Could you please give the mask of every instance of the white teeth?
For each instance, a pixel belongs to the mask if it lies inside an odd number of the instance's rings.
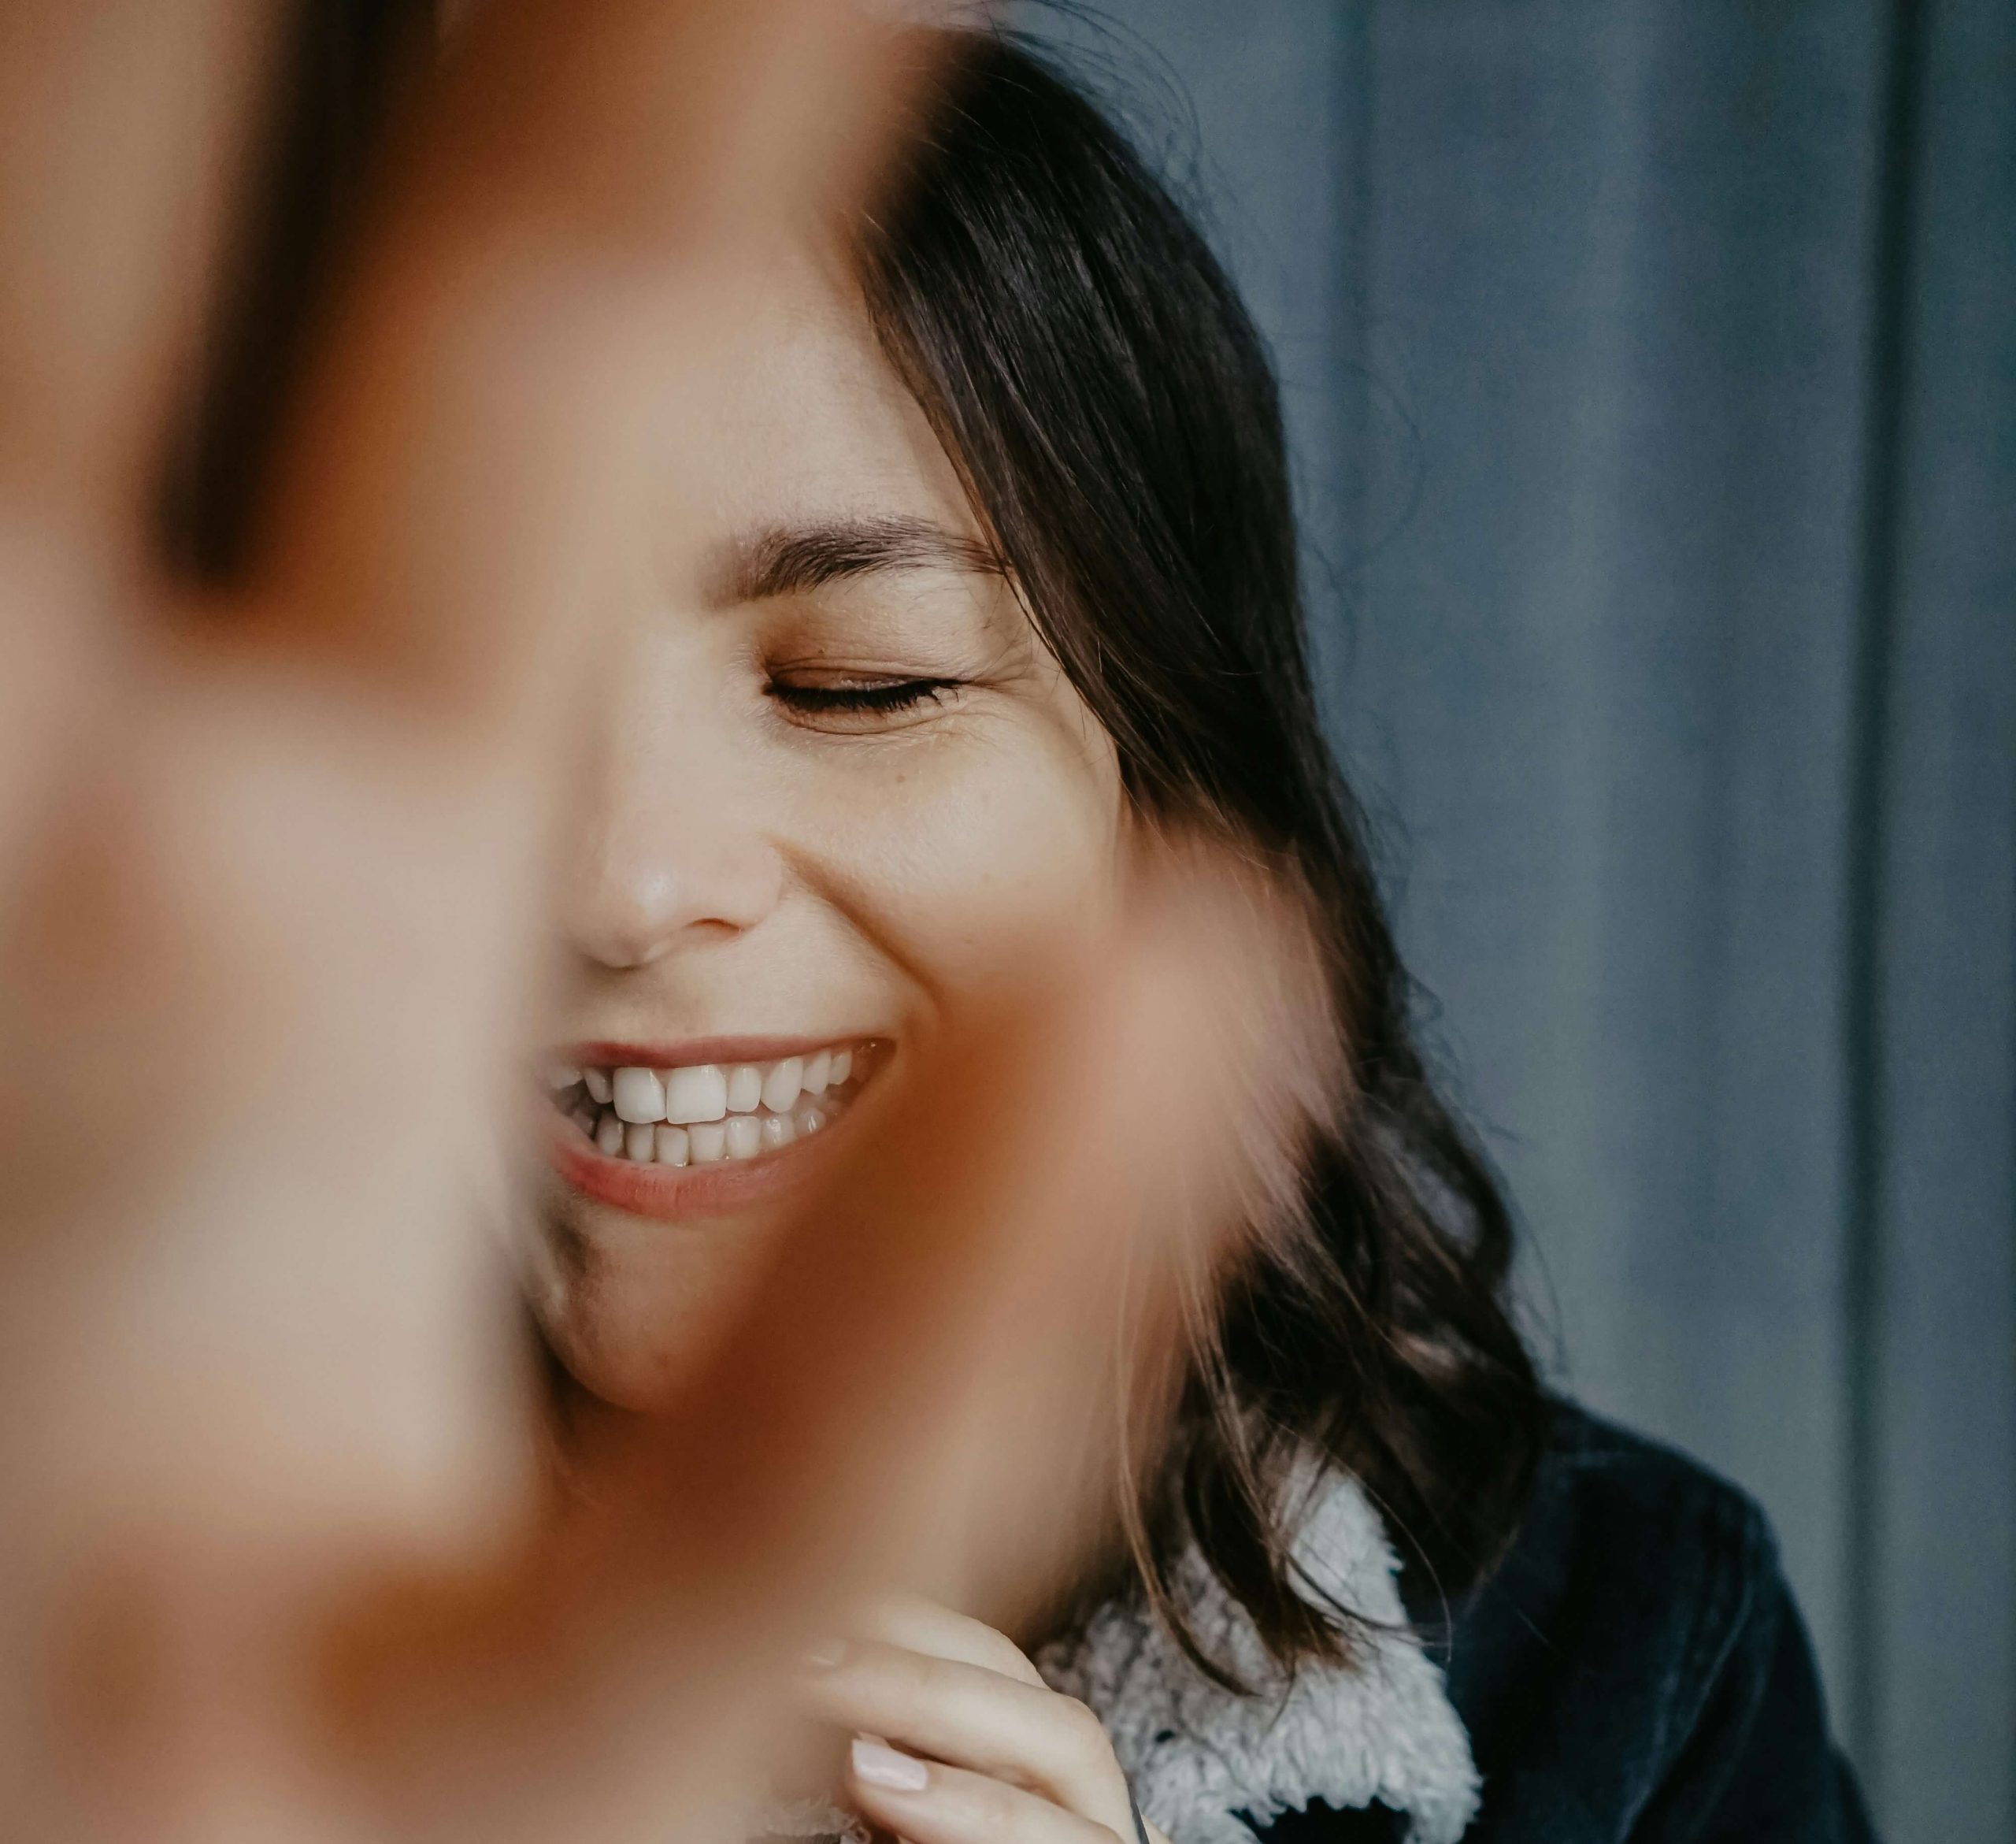
[[[634,1123],[654,1123],[665,1118],[665,1087],[656,1071],[646,1068],[624,1066],[613,1072],[613,1100],[616,1113],[626,1122]]]
[[[561,1105],[573,1101],[568,1116],[605,1156],[676,1167],[747,1159],[784,1147],[831,1124],[835,1105],[845,1107],[844,1096],[832,1104],[808,1104],[848,1082],[854,1072],[856,1050],[851,1046],[782,1059],[773,1064],[699,1065],[661,1070],[639,1066],[595,1069],[551,1062],[538,1072]]]
[[[676,1125],[720,1121],[728,1111],[727,1079],[720,1067],[710,1064],[674,1069],[667,1072],[665,1081],[665,1118]]]
[[[726,1082],[726,1104],[728,1112],[740,1115],[753,1112],[762,1098],[763,1079],[762,1071],[754,1065],[745,1064],[734,1067],[728,1074]]]
[[[763,1082],[762,1096],[763,1105],[776,1115],[787,1112],[796,1101],[799,1093],[804,1065],[802,1058],[793,1056],[774,1064]]]

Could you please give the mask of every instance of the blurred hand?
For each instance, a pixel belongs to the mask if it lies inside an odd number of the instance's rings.
[[[1088,1371],[1073,1334],[1088,1308],[1175,1281],[1241,1157],[1225,1140],[1285,936],[1277,917],[1203,897],[1211,870],[1158,886],[1120,934],[947,1042],[925,1096],[807,1216],[726,1354],[675,1412],[584,1456],[582,1509],[541,1514],[486,1139],[513,1078],[538,952],[548,839],[598,657],[606,532],[636,525],[653,417],[691,386],[731,325],[737,265],[803,207],[865,180],[902,70],[891,39],[822,0],[490,6],[418,106],[295,399],[243,583],[199,600],[154,564],[150,489],[200,343],[271,22],[250,0],[20,0],[0,31],[0,1798],[22,1836],[654,1839],[730,1823],[761,1746],[769,1683],[835,1597],[870,1579],[984,1581],[1007,1566],[978,1517],[939,1523],[926,1568],[918,1511],[953,1501],[979,1427],[1003,1489],[1054,1475],[1054,1442],[1017,1408]],[[1183,1067],[1215,1010],[1244,1047],[1219,1068]],[[1136,1260],[1143,1223],[1166,1263]]]
[[[821,188],[865,170],[889,97],[891,46],[843,8],[806,0],[484,8],[413,112],[288,408],[249,570],[229,595],[169,579],[151,546],[154,486],[200,365],[216,274],[284,9],[245,0],[28,0],[0,22],[0,1475],[8,1496],[0,1587],[0,1800],[21,1835],[216,1834],[239,1812],[287,1816],[261,1835],[346,1834],[354,1800],[377,1836],[418,1820],[383,1749],[338,1763],[309,1758],[340,1735],[328,1697],[355,1699],[362,1666],[322,1671],[310,1634],[369,1579],[425,1564],[453,1576],[434,1660],[400,1664],[445,1700],[437,1720],[470,1705],[466,1649],[558,1644],[569,1631],[520,1536],[531,1502],[510,1286],[488,1233],[495,1200],[485,1137],[517,1066],[517,1033],[536,968],[544,845],[591,685],[606,532],[639,514],[650,419],[702,373],[740,261]],[[469,1717],[472,1746],[539,1731],[528,1706]],[[752,1541],[810,1487],[790,1477],[751,1508]],[[569,1745],[514,1765],[526,1793],[553,1784]],[[606,1690],[621,1676],[583,1638],[579,1682]],[[697,1632],[673,1679],[706,1668]]]

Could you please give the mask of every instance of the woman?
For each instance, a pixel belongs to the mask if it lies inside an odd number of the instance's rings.
[[[1002,36],[961,38],[910,171],[843,263],[809,247],[780,266],[712,406],[714,522],[658,542],[642,632],[580,837],[567,926],[575,974],[551,1061],[550,1179],[536,1303],[580,1414],[649,1405],[678,1386],[861,1095],[902,1082],[907,1047],[1108,912],[1143,832],[1188,828],[1231,840],[1305,905],[1323,947],[1329,1020],[1346,1068],[1292,1211],[1258,1226],[1191,1331],[1189,1368],[1153,1462],[1119,1498],[1107,1568],[1077,1582],[1051,1628],[1004,1635],[965,1615],[912,1603],[873,1610],[806,1671],[810,1705],[855,1735],[844,1799],[873,1827],[921,1844],[1130,1837],[1143,1819],[1180,1844],[1268,1836],[1566,1838],[1862,1836],[1856,1798],[1828,1741],[1809,1651],[1755,1506],[1686,1462],[1545,1398],[1504,1304],[1510,1223],[1489,1171],[1425,1076],[1356,816],[1321,740],[1302,636],[1292,518],[1273,377],[1237,296],[1188,222],[1108,124],[1038,58]]]

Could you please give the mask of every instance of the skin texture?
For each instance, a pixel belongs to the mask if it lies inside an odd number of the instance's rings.
[[[1113,907],[1125,822],[1113,745],[1034,635],[1009,584],[992,568],[950,461],[877,347],[860,305],[834,269],[803,254],[780,259],[751,292],[749,321],[699,406],[709,486],[702,517],[658,520],[642,535],[602,742],[572,826],[577,848],[562,900],[565,962],[553,1040],[664,1044],[722,1035],[889,1041],[877,1085],[899,1092],[920,1046],[1054,949],[1095,932]],[[691,1374],[788,1219],[788,1204],[766,1203],[685,1223],[649,1222],[550,1179],[543,1215],[544,1322],[572,1374],[598,1397],[634,1408],[655,1406]],[[759,565],[781,538],[861,525],[906,535],[892,564],[777,594]],[[790,689],[922,679],[958,681],[908,710],[861,713],[794,708]]]
[[[882,1104],[897,1108],[917,1048],[1062,946],[1103,928],[1116,906],[1127,832],[1114,746],[1034,634],[1008,582],[992,568],[952,465],[880,351],[846,281],[813,259],[780,263],[706,402],[711,511],[656,541],[640,580],[603,745],[579,820],[579,850],[561,908],[568,961],[558,1041],[661,1043],[721,1035],[888,1039]],[[806,1701],[816,1719],[870,1737],[850,1751],[844,1796],[873,1822],[917,1844],[1066,1843],[1132,1835],[1126,1783],[1097,1719],[1046,1687],[1021,1650],[990,1626],[915,1597],[864,1608],[831,1664],[806,1675]],[[762,1203],[684,1223],[651,1222],[587,1197],[554,1178],[542,1226],[544,1323],[572,1375],[601,1401],[650,1409],[676,1393],[734,1315],[789,1218],[789,1203]],[[897,564],[775,595],[754,564],[780,536],[856,525],[907,534]],[[793,707],[791,688],[921,679],[958,681],[908,709],[865,714]],[[910,1752],[895,1771],[925,1777],[920,1789],[890,1787],[887,1743]]]

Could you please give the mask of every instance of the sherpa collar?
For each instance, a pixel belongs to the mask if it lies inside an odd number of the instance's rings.
[[[1274,1693],[1243,1697],[1224,1690],[1195,1670],[1160,1623],[1125,1602],[1109,1603],[1071,1640],[1047,1649],[1036,1661],[1050,1683],[1086,1701],[1102,1718],[1143,1812],[1175,1844],[1253,1844],[1243,1814],[1258,1826],[1317,1799],[1339,1810],[1380,1802],[1408,1816],[1413,1844],[1455,1844],[1476,1813],[1480,1787],[1466,1731],[1447,1696],[1440,1672],[1408,1631],[1397,1585],[1398,1565],[1380,1520],[1354,1481],[1334,1475],[1320,1486],[1294,1550],[1296,1561],[1312,1586],[1369,1623],[1349,1668],[1307,1668]],[[1279,1683],[1249,1620],[1195,1554],[1180,1569],[1174,1587],[1203,1646],[1251,1683]]]
[[[1369,1623],[1349,1668],[1307,1668],[1273,1693],[1240,1697],[1199,1674],[1159,1623],[1132,1602],[1117,1599],[1099,1609],[1074,1637],[1046,1649],[1036,1661],[1051,1686],[1083,1700],[1102,1718],[1143,1812],[1175,1844],[1254,1844],[1246,1817],[1258,1826],[1318,1799],[1339,1810],[1380,1802],[1408,1817],[1411,1844],[1455,1844],[1477,1810],[1480,1786],[1466,1731],[1447,1696],[1440,1672],[1408,1631],[1397,1586],[1398,1565],[1379,1519],[1354,1482],[1334,1475],[1317,1488],[1294,1553],[1310,1584]],[[1250,1683],[1280,1683],[1250,1621],[1194,1553],[1179,1569],[1173,1587],[1203,1645]],[[823,1800],[770,1813],[764,1831],[772,1837],[862,1836]]]

